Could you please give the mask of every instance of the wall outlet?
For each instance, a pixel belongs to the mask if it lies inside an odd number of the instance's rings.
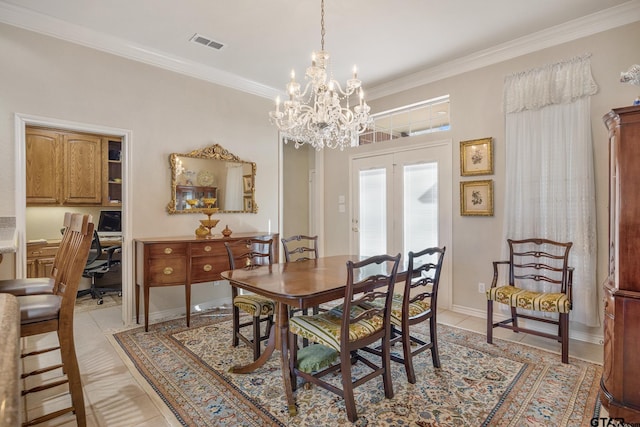
[[[481,282],[479,282],[478,285],[478,292],[481,293],[485,293],[485,283]]]

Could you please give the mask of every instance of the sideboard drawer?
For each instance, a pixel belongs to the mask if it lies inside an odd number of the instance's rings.
[[[157,259],[151,259],[149,262],[149,274],[148,281],[154,285],[171,284],[185,284],[187,279],[186,268],[187,264],[187,260],[186,256],[180,256],[178,257],[169,257]]]
[[[191,256],[194,257],[207,256],[228,258],[227,252],[223,242],[219,241],[210,241],[206,242],[191,243]]]
[[[180,242],[175,243],[171,242],[165,243],[157,243],[149,246],[148,251],[150,257],[169,256],[187,255],[187,250],[188,244]]]
[[[229,265],[227,257],[193,257],[191,265],[191,279],[192,283],[198,283],[219,280],[221,280],[220,273],[229,269]]]

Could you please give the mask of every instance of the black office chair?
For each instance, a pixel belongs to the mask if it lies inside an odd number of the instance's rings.
[[[96,279],[102,277],[115,267],[121,265],[121,260],[115,256],[121,252],[121,245],[111,246],[104,249],[101,244],[98,233],[94,231],[91,247],[84,271],[83,276],[91,279],[91,285],[90,289],[84,290],[78,292],[78,297],[91,294],[92,298],[98,300],[96,304],[100,305],[104,302],[102,296],[108,292],[118,292],[118,296],[122,296],[122,284],[119,282],[117,287],[101,287],[96,285]]]

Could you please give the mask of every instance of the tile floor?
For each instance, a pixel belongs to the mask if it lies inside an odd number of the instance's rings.
[[[75,326],[76,349],[78,355],[83,384],[88,426],[128,427],[133,426],[180,426],[176,419],[153,391],[137,373],[126,357],[121,354],[118,346],[111,338],[111,333],[122,329],[120,305],[76,313]],[[31,419],[55,408],[68,406],[69,399],[66,385],[30,395],[23,402],[23,409]],[[463,315],[455,312],[444,311],[439,314],[439,322],[483,333],[485,332],[485,319]],[[514,334],[507,330],[499,328],[493,331],[496,338],[509,339],[559,352],[559,345],[551,340],[524,334]],[[570,355],[602,364],[602,346],[571,340]],[[29,349],[46,346],[48,342],[56,342],[55,336],[45,335],[38,338],[32,337],[22,345]],[[69,414],[40,425],[44,426],[75,426],[75,416]],[[46,365],[45,356],[39,356],[38,365]]]

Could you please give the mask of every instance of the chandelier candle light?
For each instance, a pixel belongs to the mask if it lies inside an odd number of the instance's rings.
[[[280,98],[276,98],[276,110],[270,112],[270,119],[283,134],[285,141],[294,141],[296,149],[305,144],[309,144],[319,151],[323,148],[341,148],[358,146],[358,135],[365,131],[371,120],[369,114],[370,108],[365,101],[361,82],[357,77],[357,70],[354,66],[352,79],[347,80],[344,91],[332,75],[326,74],[329,61],[329,54],[324,48],[325,29],[324,24],[324,0],[321,0],[321,50],[313,53],[311,66],[307,68],[305,78],[307,82],[302,93],[300,84],[295,81],[295,71],[291,71],[291,80],[286,86],[289,99],[284,101],[282,110]],[[357,93],[359,99],[351,109],[351,97]]]

